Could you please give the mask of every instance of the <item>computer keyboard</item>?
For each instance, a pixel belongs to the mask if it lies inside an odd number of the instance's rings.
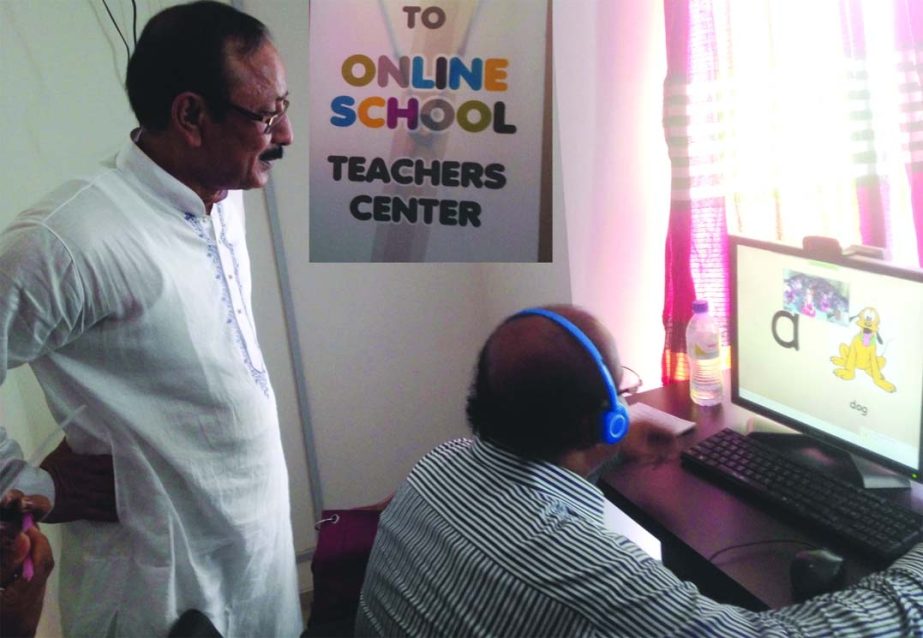
[[[824,533],[828,533],[877,558],[894,560],[923,537],[923,516],[859,487],[807,466],[777,451],[768,444],[729,429],[724,429],[689,448],[681,456],[684,465],[722,483],[738,487],[770,504],[778,507]]]

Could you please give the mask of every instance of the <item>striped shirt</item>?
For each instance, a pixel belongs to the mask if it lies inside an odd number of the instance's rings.
[[[816,636],[923,636],[923,544],[916,547],[886,570],[869,576],[853,587],[778,610],[755,612],[716,602],[700,594],[693,584],[682,581],[627,539],[604,526],[604,496],[600,490],[570,470],[548,463],[525,460],[481,440],[457,440],[439,446],[416,465],[382,516],[362,592],[355,635],[414,636]]]

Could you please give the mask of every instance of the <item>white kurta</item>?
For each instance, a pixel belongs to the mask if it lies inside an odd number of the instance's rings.
[[[233,193],[207,216],[201,199],[129,143],[108,167],[89,180],[67,183],[17,219],[0,237],[0,384],[8,369],[29,361],[44,391],[51,411],[59,420],[81,405],[87,406],[66,434],[71,447],[79,453],[111,453],[114,458],[119,524],[76,522],[64,525],[64,546],[59,560],[62,620],[67,635],[162,636],[186,608],[203,610],[224,636],[297,636],[302,630],[290,519],[288,485],[274,397],[256,338],[250,304],[250,267],[245,242],[240,193]]]

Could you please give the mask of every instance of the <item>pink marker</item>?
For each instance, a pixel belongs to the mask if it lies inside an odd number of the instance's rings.
[[[22,565],[22,577],[28,582],[34,577],[34,567],[31,555],[27,555]],[[33,527],[33,515],[29,512],[23,513],[22,524],[22,532],[24,533]]]

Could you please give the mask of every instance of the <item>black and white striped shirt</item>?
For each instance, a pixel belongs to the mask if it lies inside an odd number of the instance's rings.
[[[525,460],[481,440],[457,440],[439,446],[417,464],[382,516],[364,585],[356,625],[356,635],[413,636],[819,636],[923,636],[923,545],[916,547],[887,570],[870,576],[852,588],[782,609],[758,613],[715,602],[699,593],[694,585],[682,581],[626,538],[604,527],[604,497],[599,489],[571,471],[552,464]]]

